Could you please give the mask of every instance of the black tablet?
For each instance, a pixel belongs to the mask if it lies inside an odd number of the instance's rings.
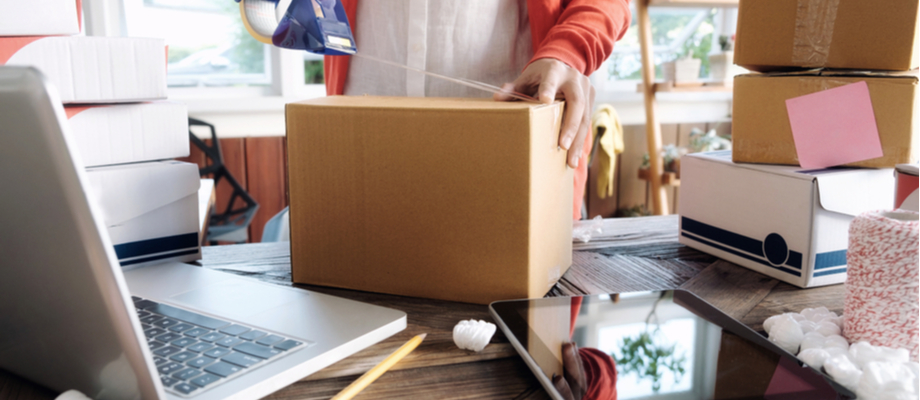
[[[855,398],[854,394],[836,383],[822,373],[804,365],[792,355],[770,342],[766,338],[689,292],[680,290],[504,301],[491,303],[490,310],[497,323],[551,396],[556,399],[563,398],[553,386],[553,375],[565,376],[562,353],[563,343],[576,343],[583,362],[590,362],[593,390],[609,393],[614,389],[619,400],[634,399],[720,399],[822,400]]]

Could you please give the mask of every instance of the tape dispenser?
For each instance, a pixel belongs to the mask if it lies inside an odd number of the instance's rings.
[[[348,55],[355,54],[357,50],[351,28],[341,2],[337,0],[236,0],[240,5],[240,11],[243,23],[247,30],[253,37],[261,42],[289,49],[304,50],[313,53],[327,55]]]

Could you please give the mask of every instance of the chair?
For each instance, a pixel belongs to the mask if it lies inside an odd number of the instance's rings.
[[[289,207],[286,207],[270,219],[265,225],[262,236],[261,242],[283,242],[290,241]]]
[[[248,240],[248,228],[257,210],[259,205],[232,175],[223,163],[222,155],[214,126],[208,123],[189,117],[189,126],[205,126],[210,130],[211,138],[211,145],[209,146],[190,131],[189,134],[191,143],[200,149],[209,161],[207,166],[200,168],[199,172],[201,176],[213,175],[215,188],[223,178],[234,189],[224,211],[213,209],[210,218],[206,240],[213,245],[220,241],[243,243]]]

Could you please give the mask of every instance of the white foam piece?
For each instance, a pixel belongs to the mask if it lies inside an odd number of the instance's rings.
[[[817,348],[810,348],[801,351],[798,355],[798,358],[808,365],[816,369],[820,370],[823,366],[826,360],[832,356],[829,353],[823,349]]]
[[[901,398],[905,395],[911,395],[907,398],[916,398],[915,386],[912,382],[916,376],[905,363],[881,362],[870,362],[866,364],[856,390],[857,396],[861,399],[892,398]]]
[[[459,348],[478,352],[482,350],[489,342],[496,330],[495,324],[480,320],[462,320],[453,328],[453,339],[455,343]]]
[[[794,315],[784,314],[774,324],[769,335],[769,340],[773,342],[785,350],[793,354],[797,353],[800,345],[804,338],[804,334],[798,322],[795,320]]]
[[[837,355],[833,355],[824,362],[824,369],[834,380],[848,389],[855,392],[859,382],[863,373],[856,364],[853,363],[846,354],[841,354]]]

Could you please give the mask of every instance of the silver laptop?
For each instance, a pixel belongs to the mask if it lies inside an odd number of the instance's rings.
[[[121,270],[97,208],[87,196],[84,172],[75,156],[58,94],[35,68],[0,66],[0,281],[0,367],[56,391],[75,389],[95,399],[143,398],[245,399],[262,397],[406,328],[406,316],[403,312],[293,288],[276,286],[176,262]]]

